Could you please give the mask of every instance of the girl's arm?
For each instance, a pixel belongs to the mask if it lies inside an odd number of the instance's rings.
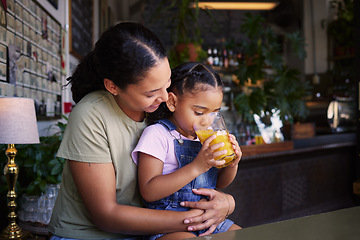
[[[236,176],[238,168],[238,164],[241,158],[242,154],[241,150],[237,141],[236,140],[235,136],[231,134],[229,134],[229,138],[231,143],[232,143],[233,148],[236,155],[234,162],[225,168],[222,168],[219,172],[217,180],[217,188],[222,189],[230,185]]]
[[[150,202],[156,201],[161,199],[172,194],[177,191],[190,182],[199,175],[201,174],[198,170],[194,168],[189,164],[171,173],[162,176],[163,166],[163,162],[159,159],[145,153],[139,152],[138,159],[138,172],[139,186],[140,192],[144,200]]]
[[[203,210],[193,210],[182,212],[154,210],[144,208],[118,204],[116,201],[116,185],[114,168],[111,163],[88,163],[69,160],[69,164],[75,184],[88,211],[91,218],[95,225],[104,231],[138,235],[147,234],[164,233],[178,231],[186,231],[187,224],[184,224],[184,219],[197,216],[201,216],[204,212]],[[197,222],[197,224],[202,224],[202,222]],[[209,222],[207,227],[211,226]]]
[[[236,177],[238,166],[237,164],[232,164],[225,168],[223,168],[221,169],[218,174],[217,183],[216,187],[219,189],[222,189],[226,187],[231,184],[231,183],[234,179]]]
[[[150,202],[158,200],[172,194],[180,189],[197,177],[211,168],[211,167],[220,165],[223,163],[212,160],[217,156],[223,155],[223,151],[215,152],[213,151],[221,146],[222,143],[216,144],[210,147],[209,144],[215,137],[208,138],[204,143],[197,157],[190,163],[169,174],[163,175],[163,162],[157,158],[139,151],[138,160],[138,172],[139,186],[142,197],[147,201]]]

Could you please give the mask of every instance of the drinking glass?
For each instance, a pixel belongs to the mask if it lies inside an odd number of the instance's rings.
[[[227,150],[227,153],[215,158],[215,160],[225,160],[225,163],[217,168],[222,168],[228,166],[233,162],[235,158],[235,154],[229,139],[229,132],[224,119],[220,112],[216,112],[212,113],[201,115],[203,116],[198,117],[193,126],[196,133],[199,139],[202,144],[207,138],[213,135],[216,135],[216,138],[210,142],[210,146],[220,142],[224,142],[224,146],[217,149],[217,151]]]

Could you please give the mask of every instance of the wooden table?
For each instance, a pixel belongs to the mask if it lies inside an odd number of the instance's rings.
[[[242,229],[240,230],[216,234],[209,236],[195,238],[191,238],[198,240],[203,239],[210,240],[274,240],[341,240],[360,240],[360,206],[349,208],[320,214],[299,218],[268,224],[261,225]]]

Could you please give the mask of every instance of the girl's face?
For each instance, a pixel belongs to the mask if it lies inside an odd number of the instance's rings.
[[[170,77],[171,75],[171,71],[168,60],[166,57],[160,63],[147,72],[143,80],[135,84],[129,84],[125,90],[117,89],[117,93],[118,93],[115,97],[115,99],[121,109],[131,118],[136,121],[141,121],[144,117],[144,112],[153,112],[159,107],[160,103],[166,101],[168,98],[168,94],[166,90],[170,85],[171,81]]]
[[[179,132],[184,136],[190,139],[196,139],[196,134],[193,128],[193,125],[196,119],[204,114],[206,114],[219,111],[222,103],[223,95],[222,88],[215,88],[211,87],[204,91],[193,93],[189,93],[182,96],[177,96],[172,92],[169,93],[169,99],[167,103],[170,110],[173,110],[173,114],[172,118],[173,122],[177,125]],[[168,105],[173,101],[174,108]]]

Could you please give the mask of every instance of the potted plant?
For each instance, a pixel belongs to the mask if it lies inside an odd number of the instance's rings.
[[[336,10],[335,18],[329,24],[327,30],[328,34],[333,42],[334,56],[341,56],[354,54],[354,11],[353,0],[331,0],[330,3],[330,8]]]
[[[184,62],[191,61],[202,61],[207,57],[207,53],[202,49],[201,44],[203,43],[203,39],[201,35],[201,28],[199,22],[200,11],[211,17],[210,11],[198,7],[198,0],[175,0],[173,1],[161,0],[158,6],[155,10],[151,20],[157,20],[166,18],[169,24],[168,27],[172,29],[172,37],[173,45],[170,50],[169,57],[170,65],[174,67]]]
[[[280,52],[282,47],[277,36],[272,28],[266,25],[264,17],[247,13],[243,23],[240,28],[245,38],[239,46],[243,51],[243,55],[239,62],[236,74],[239,81],[238,85],[243,89],[240,93],[236,95],[234,101],[236,109],[243,119],[243,121],[251,123],[254,122],[253,113],[268,119],[272,114],[273,110],[280,110],[280,117],[283,121],[297,122],[305,119],[308,113],[305,97],[310,94],[310,84],[300,79],[300,70],[289,68],[286,64]],[[304,40],[300,35],[298,31],[292,33],[288,33],[283,36],[283,41],[289,43],[294,53],[300,58],[306,57],[306,53],[304,49]]]

